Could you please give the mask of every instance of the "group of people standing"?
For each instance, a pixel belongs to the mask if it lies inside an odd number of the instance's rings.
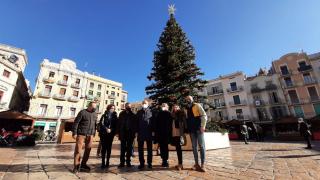
[[[75,120],[73,130],[73,138],[77,140],[74,155],[74,171],[75,173],[81,170],[91,171],[87,163],[91,150],[93,139],[97,129],[99,133],[101,146],[101,168],[108,168],[112,149],[113,140],[116,135],[121,142],[120,163],[117,167],[132,167],[131,160],[133,149],[133,142],[137,137],[139,159],[139,163],[138,169],[143,170],[145,167],[144,151],[145,143],[147,150],[147,167],[152,170],[153,148],[153,144],[158,144],[160,148],[160,153],[162,161],[162,167],[169,167],[168,158],[169,160],[169,144],[175,145],[179,164],[175,166],[177,170],[183,170],[182,146],[185,146],[187,142],[186,137],[186,132],[190,135],[195,163],[193,169],[201,172],[205,172],[205,148],[204,133],[207,120],[207,116],[203,108],[199,103],[195,103],[192,96],[184,97],[187,102],[187,107],[180,108],[178,104],[172,105],[170,112],[168,103],[163,103],[155,108],[151,108],[148,101],[142,101],[142,108],[136,114],[132,112],[130,103],[126,103],[125,108],[118,116],[113,105],[109,105],[98,123],[97,121],[96,102],[89,103],[88,108],[79,112]],[[81,151],[83,146],[85,146],[84,154],[81,162]],[[201,165],[199,163],[198,146],[200,150]]]

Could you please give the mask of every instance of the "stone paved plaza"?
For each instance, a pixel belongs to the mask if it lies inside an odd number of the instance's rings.
[[[137,170],[138,160],[137,156],[132,160],[135,167],[128,169],[129,168],[118,169],[117,166],[119,162],[119,144],[116,142],[113,148],[111,163],[112,166],[107,170],[100,170],[100,159],[96,157],[96,143],[92,151],[91,157],[88,163],[92,168],[90,173],[82,172],[76,175],[71,173],[73,160],[72,159],[74,144],[65,144],[61,145],[49,144],[38,145],[31,148],[0,148],[0,179],[7,180],[41,179],[61,179],[65,180],[72,179],[108,179],[112,180],[121,179],[159,179],[163,180],[168,179],[285,179],[300,179],[304,180],[309,179],[320,179],[320,143],[314,144],[315,148],[311,150],[304,149],[305,145],[300,142],[295,143],[275,142],[257,143],[253,142],[246,146],[241,142],[232,142],[232,148],[207,151],[207,173],[194,172],[190,169],[193,164],[192,151],[184,151],[184,162],[185,170],[178,172],[173,168],[176,163],[176,155],[174,151],[170,153],[170,168],[166,169],[159,166],[161,163],[159,156],[154,156],[154,167],[152,171],[141,171]]]

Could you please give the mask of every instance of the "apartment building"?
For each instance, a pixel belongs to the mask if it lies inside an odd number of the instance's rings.
[[[278,74],[279,78],[279,81],[284,92],[284,95],[289,107],[290,114],[299,117],[310,118],[316,115],[320,114],[320,110],[319,85],[318,80],[319,78],[318,69],[314,69],[312,63],[317,67],[318,65],[317,58],[313,58],[313,61],[304,51],[299,53],[291,53],[287,54],[272,62],[272,67],[274,72]]]
[[[258,122],[272,122],[273,120],[277,120],[285,116],[288,116],[289,114],[285,99],[279,80],[278,75],[263,69],[260,69],[259,73],[255,76],[247,77],[245,81],[245,89],[248,95],[248,102],[251,112],[252,120]]]
[[[36,84],[29,112],[30,115],[36,118],[35,127],[36,128],[42,131],[50,129],[58,132],[61,121],[73,120],[79,111],[87,107],[89,102],[94,101],[98,103],[98,108],[97,112],[101,115],[109,104],[115,104],[118,112],[121,108],[121,102],[125,103],[127,99],[127,92],[122,90],[122,84],[118,82],[112,81],[77,69],[76,63],[74,61],[67,59],[62,59],[59,63],[51,62],[47,59],[44,59],[40,66],[40,71],[36,81]]]
[[[0,44],[0,104],[0,111],[10,110],[14,110],[22,112],[28,111],[29,107],[30,97],[31,96],[28,82],[25,78],[23,74],[24,71],[28,62],[26,51],[22,49],[8,45]]]

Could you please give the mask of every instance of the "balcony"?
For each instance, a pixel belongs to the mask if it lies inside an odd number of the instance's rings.
[[[270,100],[269,103],[271,105],[277,105],[285,103],[284,102],[284,100],[280,99],[276,100]]]
[[[227,88],[227,92],[229,93],[243,91],[243,86],[235,86],[237,87]]]
[[[247,115],[238,115],[236,116],[232,116],[231,119],[234,120],[248,120],[251,118]]]
[[[312,71],[312,69],[313,69],[311,65],[304,65],[306,66],[301,66],[297,68],[299,72],[305,72]]]
[[[291,105],[297,105],[310,103],[310,100],[308,99],[292,99],[294,100],[289,100],[288,104]]]
[[[220,109],[221,108],[225,108],[226,106],[225,102],[220,102],[222,103],[215,103],[215,108]]]
[[[291,76],[292,75],[292,71],[291,70],[287,70],[285,71],[281,71],[280,74],[281,76],[286,77]]]
[[[45,92],[40,92],[38,93],[38,97],[47,98],[51,98],[51,92],[47,91],[43,91]]]
[[[277,90],[278,86],[277,88],[277,85],[273,84],[268,84],[265,86],[265,90],[269,91],[276,90]]]
[[[247,102],[245,100],[241,100],[240,103],[230,102],[229,103],[230,106],[243,106],[247,105]]]
[[[72,83],[71,86],[73,88],[80,89],[80,84],[78,83]]]
[[[43,80],[43,82],[48,83],[54,83],[54,78],[52,77],[44,77]]]
[[[208,95],[211,96],[222,95],[223,94],[223,90],[221,89],[222,90],[212,91],[208,91]]]
[[[76,102],[80,101],[80,98],[76,96],[72,96],[68,98],[68,101],[72,102]]]
[[[94,96],[89,94],[87,96],[86,94],[86,99],[89,100],[93,100],[94,98]]]
[[[65,101],[66,100],[66,96],[61,94],[55,94],[53,97],[53,98],[58,100]]]
[[[64,80],[59,80],[58,83],[58,85],[64,86],[68,86],[68,82]]]
[[[122,98],[121,100],[122,102],[126,102],[127,101],[126,98]]]
[[[283,83],[284,84],[284,88],[289,89],[289,88],[293,88],[299,85],[297,84],[292,81],[288,81]]]
[[[310,97],[310,102],[316,102],[320,101],[320,97],[318,96],[312,96],[314,97]]]
[[[252,88],[251,89],[251,93],[259,93],[265,89],[262,89],[258,87],[254,87]]]
[[[317,80],[312,78],[307,78],[309,79],[305,79],[304,82],[305,85],[316,84],[317,82]]]
[[[109,95],[108,98],[111,99],[115,99],[117,97],[114,95]]]

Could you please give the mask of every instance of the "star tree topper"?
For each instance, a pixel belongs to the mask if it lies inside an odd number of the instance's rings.
[[[169,15],[174,15],[176,10],[175,5],[169,5],[168,7]]]

